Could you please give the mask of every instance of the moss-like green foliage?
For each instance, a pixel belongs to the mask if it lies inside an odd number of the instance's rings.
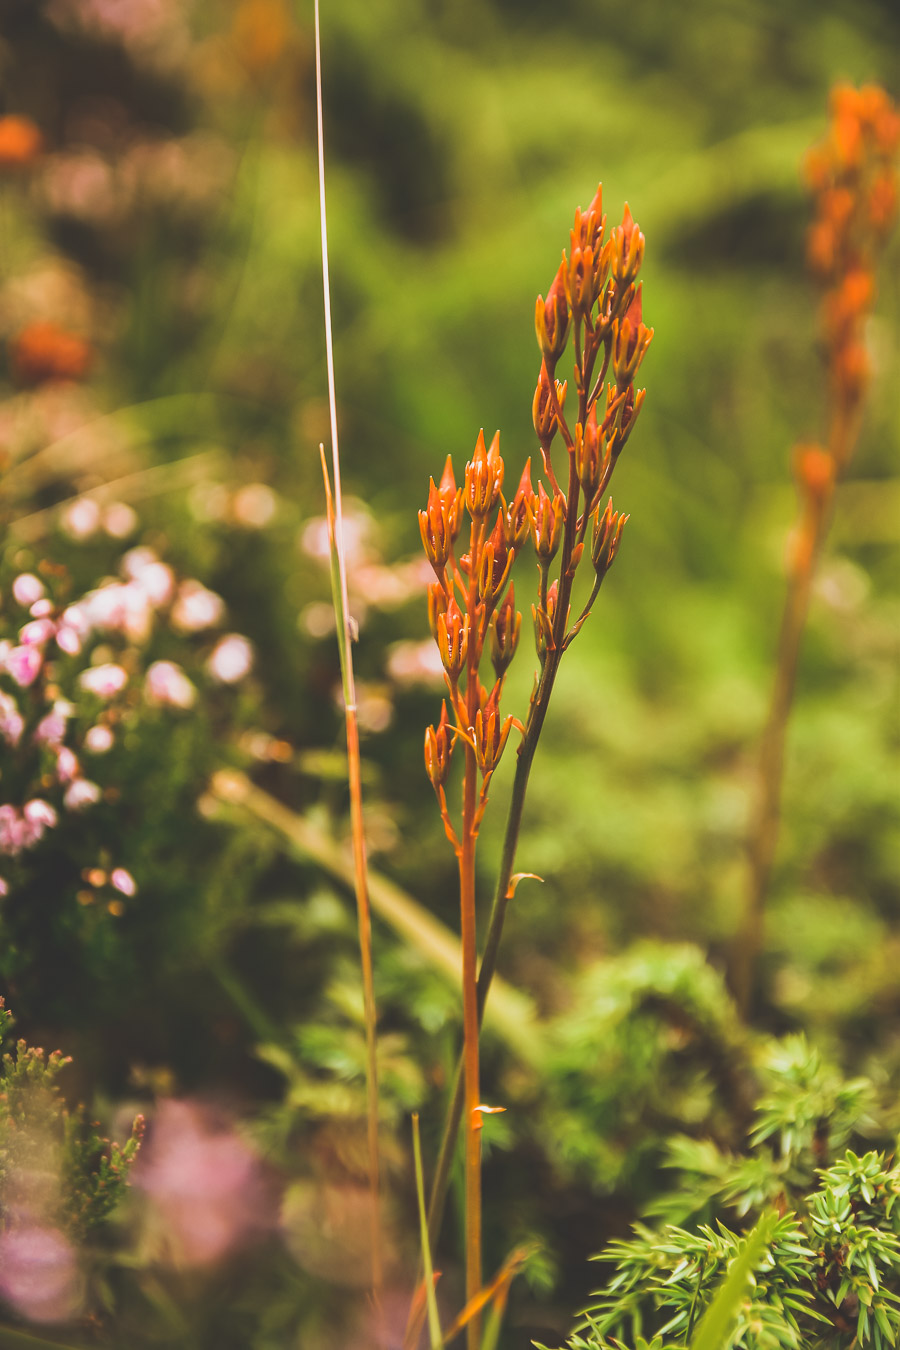
[[[48,1054],[20,1039],[12,1050],[4,1053],[0,1073],[0,1195],[6,1222],[25,1219],[58,1224],[73,1241],[81,1241],[108,1216],[122,1196],[143,1135],[144,1117],[136,1117],[129,1139],[122,1145],[100,1135],[98,1123],[88,1120],[83,1108],[69,1111],[57,1085],[58,1074],[72,1061],[57,1051]],[[0,1042],[14,1022],[0,998]]]
[[[764,1080],[747,1152],[731,1156],[711,1142],[677,1138],[670,1146],[670,1165],[678,1170],[677,1188],[654,1209],[682,1220],[655,1228],[637,1223],[632,1239],[611,1242],[599,1259],[614,1263],[615,1271],[585,1313],[585,1321],[569,1343],[571,1350],[600,1350],[637,1344],[649,1334],[669,1346],[689,1343],[703,1313],[742,1247],[739,1219],[774,1205],[779,1215],[755,1264],[751,1286],[722,1350],[803,1350],[807,1347],[894,1346],[900,1327],[900,1171],[883,1152],[857,1153],[846,1147],[847,1139],[873,1126],[874,1089],[865,1079],[846,1081],[800,1036],[768,1046],[762,1066]]]

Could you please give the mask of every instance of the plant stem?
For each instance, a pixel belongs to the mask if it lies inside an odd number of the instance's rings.
[[[834,481],[814,522],[814,532],[802,564],[790,577],[782,617],[772,692],[758,760],[748,846],[748,876],[743,915],[730,961],[729,982],[739,1011],[746,1019],[752,1000],[755,970],[764,939],[765,901],[777,846],[787,730],[794,693],[801,646],[817,563],[829,528],[833,509]],[[842,470],[850,458],[859,433],[859,412],[839,405],[833,408],[828,448],[837,470]]]
[[[367,1129],[370,1212],[371,1283],[377,1301],[382,1279],[380,1204],[380,1172],[378,1138],[378,1092],[376,1022],[371,940],[371,925],[362,806],[361,773],[357,711],[351,647],[351,630],[343,524],[327,238],[319,1],[315,0],[315,34],[318,164],[324,309],[334,489],[333,505],[323,448],[322,452],[331,547],[333,597],[336,615],[345,712],[354,870],[363,989],[366,1042]]]

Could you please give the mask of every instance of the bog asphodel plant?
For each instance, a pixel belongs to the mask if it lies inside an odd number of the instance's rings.
[[[506,905],[516,885],[513,868],[528,775],[562,655],[583,625],[619,548],[626,519],[603,500],[618,458],[631,434],[646,393],[634,381],[654,331],[643,324],[640,272],[646,242],[626,205],[621,223],[607,235],[600,187],[586,212],[577,209],[569,245],[546,296],[537,298],[535,321],[542,359],[533,402],[533,421],[541,458],[536,489],[529,457],[509,498],[503,494],[506,472],[497,433],[488,447],[481,431],[459,487],[449,456],[439,483],[431,480],[426,508],[418,513],[423,545],[435,577],[428,590],[428,619],[442,662],[447,693],[438,721],[425,733],[425,764],[459,868],[462,954],[463,1065],[432,1192],[432,1240],[439,1222],[453,1142],[462,1114],[465,1124],[467,1298],[470,1305],[481,1289],[480,1132],[484,1111],[479,1084],[479,1025],[496,958]],[[503,855],[480,972],[477,968],[475,852],[492,777],[514,731],[518,757]],[[511,569],[529,542],[537,558],[538,588],[531,609],[539,667],[525,722],[502,708],[504,680],[519,643],[522,615],[517,609]],[[588,600],[573,620],[571,610],[572,582],[586,555],[595,574]],[[462,760],[462,810],[452,810],[446,793],[452,764]],[[574,349],[573,392],[555,373],[571,339]],[[468,1324],[470,1348],[479,1344],[478,1317]]]
[[[807,259],[824,290],[821,326],[827,377],[827,428],[823,443],[801,443],[793,451],[793,467],[800,500],[800,515],[790,541],[787,594],[782,619],[773,690],[761,746],[749,840],[748,885],[743,916],[732,959],[732,986],[739,1005],[745,1012],[750,1004],[755,961],[762,944],[765,896],[776,848],[785,740],[801,644],[817,561],[829,528],[837,483],[848,468],[857,444],[872,369],[864,332],[875,302],[877,265],[896,217],[900,187],[897,158],[900,141],[900,113],[884,90],[874,84],[857,89],[841,84],[832,91],[830,124],[825,139],[808,153],[805,167],[807,183],[814,197],[814,217],[807,239]]]

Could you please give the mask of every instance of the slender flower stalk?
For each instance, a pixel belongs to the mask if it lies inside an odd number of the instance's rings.
[[[444,664],[452,721],[445,702],[438,725],[426,731],[425,759],[447,833],[460,862],[464,1041],[430,1198],[429,1229],[432,1245],[437,1241],[458,1128],[465,1120],[466,1162],[467,1302],[477,1298],[480,1279],[480,1105],[478,1101],[478,1033],[496,963],[507,907],[520,878],[513,873],[529,776],[562,656],[585,622],[620,545],[626,518],[601,501],[642,405],[645,391],[635,391],[634,379],[653,334],[641,321],[641,287],[637,280],[645,242],[626,205],[622,223],[606,241],[600,188],[586,213],[576,212],[569,256],[564,256],[546,298],[536,300],[536,331],[542,359],[533,404],[533,421],[546,481],[533,488],[529,459],[508,505],[501,492],[504,469],[497,436],[488,451],[481,434],[459,493],[449,459],[439,487],[431,482],[427,507],[419,515],[424,549],[437,578],[429,589],[429,621]],[[488,784],[513,726],[521,735],[499,874],[480,969],[475,980],[475,840],[486,805]],[[539,667],[525,725],[499,712],[503,681],[516,649],[521,623],[510,578],[513,561],[530,539],[538,563],[538,589],[532,612]],[[464,743],[463,804],[459,835],[449,812],[445,790],[452,754],[459,741]],[[573,579],[587,550],[596,574],[590,597],[575,621],[570,623]],[[557,381],[554,374],[571,336],[574,344],[575,421],[570,429],[565,413],[567,383]],[[471,518],[468,552],[457,560],[454,553],[463,502]],[[479,681],[478,670],[488,637],[496,680],[490,693]],[[558,433],[565,447],[564,492],[552,458],[552,444]],[[468,1323],[469,1350],[479,1346],[479,1326],[474,1318]],[[477,791],[476,768],[483,776]]]
[[[798,445],[794,452],[794,471],[801,503],[800,519],[791,540],[786,599],[782,617],[773,688],[757,766],[748,847],[748,880],[743,914],[731,961],[731,986],[744,1015],[751,1004],[755,967],[763,943],[765,899],[776,851],[787,731],[802,641],[816,569],[832,516],[836,484],[849,464],[857,444],[871,368],[863,334],[875,298],[875,267],[896,213],[898,196],[897,151],[900,140],[900,114],[882,90],[872,85],[859,90],[840,85],[832,94],[832,118],[826,140],[810,152],[806,165],[808,182],[816,198],[816,215],[808,237],[808,260],[824,285],[823,332],[828,381],[828,428],[825,445]]]
[[[349,611],[346,561],[344,541],[327,240],[319,3],[315,0],[315,26],[318,162],[324,305],[332,459],[333,493],[323,446],[320,450],[326,494],[328,527],[331,549],[333,598],[336,614],[345,713],[355,884],[364,1002],[366,1045],[367,1131],[370,1213],[371,1280],[376,1299],[382,1283],[382,1248],[380,1214],[380,1168],[378,1134],[378,1091],[376,1019],[372,954],[371,923],[362,802],[359,732],[352,655],[352,623]]]

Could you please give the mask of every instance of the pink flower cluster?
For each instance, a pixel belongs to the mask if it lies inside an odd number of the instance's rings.
[[[34,847],[59,821],[59,811],[77,812],[96,804],[103,795],[100,785],[82,771],[82,756],[101,757],[114,746],[119,725],[143,706],[187,710],[195,705],[199,691],[180,664],[170,660],[154,660],[140,676],[140,651],[163,622],[182,639],[205,634],[220,625],[226,613],[223,598],[194,579],[178,581],[172,568],[147,547],[133,547],[120,560],[119,577],[107,579],[72,603],[56,604],[43,578],[32,572],[20,572],[11,584],[11,636],[0,638],[0,741],[18,752],[19,763],[27,750],[33,755],[32,782],[40,785],[40,794],[0,804],[0,854],[13,858]],[[211,683],[230,684],[241,680],[253,666],[253,649],[247,638],[233,633],[219,636],[205,660],[205,672]],[[124,869],[113,869],[129,882],[116,888],[126,895],[134,894],[134,881]],[[44,797],[54,783],[60,792],[56,806]],[[84,711],[93,715],[92,725],[83,728]],[[7,883],[0,878],[0,894],[6,893]]]
[[[258,1154],[216,1112],[195,1102],[170,1099],[161,1103],[135,1174],[136,1184],[144,1190],[150,1200],[164,1238],[165,1256],[176,1266],[198,1267],[212,1264],[274,1224],[273,1203]]]

